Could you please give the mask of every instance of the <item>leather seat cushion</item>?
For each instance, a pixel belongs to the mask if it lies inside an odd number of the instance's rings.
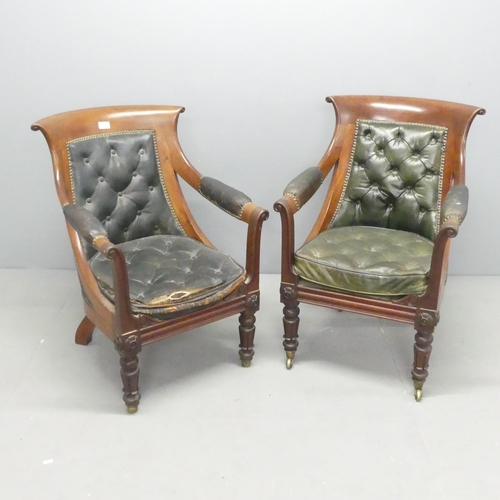
[[[162,317],[166,315],[199,308],[221,300],[235,290],[246,279],[246,272],[232,258],[189,237],[172,235],[155,235],[116,245],[123,251],[126,260],[129,279],[130,296],[133,312]],[[102,291],[109,299],[113,301],[113,278],[111,261],[98,252],[89,262],[92,270]]]
[[[433,242],[422,236],[408,232],[384,228],[361,226],[352,226],[330,229],[321,233],[296,252],[294,265],[296,273],[304,279],[328,287],[364,295],[393,296],[422,293],[426,290],[433,248]]]

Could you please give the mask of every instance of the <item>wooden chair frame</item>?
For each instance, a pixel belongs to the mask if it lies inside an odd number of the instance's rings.
[[[453,214],[442,221],[434,245],[427,289],[423,296],[409,295],[398,300],[388,300],[352,294],[323,287],[301,279],[294,271],[295,240],[294,231],[294,214],[301,208],[291,196],[285,195],[274,204],[274,209],[281,214],[282,234],[281,301],[284,305],[284,346],[287,358],[287,368],[291,368],[298,345],[299,306],[301,302],[413,324],[416,331],[414,349],[414,362],[412,372],[416,400],[421,401],[423,385],[427,377],[434,330],[439,320],[439,309],[447,273],[450,238],[456,237],[462,220],[459,215]],[[360,119],[432,124],[449,128],[443,174],[442,200],[452,187],[465,184],[465,150],[467,134],[474,117],[485,113],[485,109],[449,102],[411,98],[368,96],[333,96],[325,99],[334,106],[336,117],[336,128],[329,147],[318,165],[323,180],[334,168],[329,189],[319,215],[306,241],[306,243],[328,227],[340,199],[353,144],[356,120]],[[317,188],[305,198],[305,203]]]
[[[91,342],[95,326],[113,341],[120,356],[121,373],[125,403],[130,414],[136,411],[140,401],[138,355],[143,346],[164,339],[229,316],[239,313],[240,357],[243,366],[249,366],[254,354],[255,313],[259,308],[259,276],[261,231],[263,222],[268,218],[268,212],[252,203],[246,203],[239,218],[248,224],[246,248],[246,265],[247,279],[237,290],[223,300],[207,307],[172,318],[160,321],[149,316],[134,314],[131,310],[127,269],[123,252],[106,238],[94,238],[93,246],[112,261],[115,297],[114,305],[103,295],[91,270],[82,245],[82,235],[67,222],[67,228],[76,260],[76,265],[83,293],[85,315],[76,332],[76,344],[87,345]],[[214,247],[196,223],[187,205],[179,184],[177,174],[198,192],[202,176],[188,160],[182,151],[177,134],[178,118],[185,108],[172,106],[115,106],[81,110],[52,116],[38,121],[32,126],[32,130],[41,130],[47,140],[51,154],[58,197],[62,206],[74,203],[66,143],[73,139],[113,131],[148,129],[155,130],[161,172],[171,201],[179,220],[187,235],[209,246]],[[99,130],[99,123],[104,123],[111,130]]]

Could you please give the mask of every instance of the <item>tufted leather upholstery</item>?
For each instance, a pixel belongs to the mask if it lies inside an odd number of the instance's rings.
[[[423,293],[426,289],[434,243],[419,235],[413,233],[382,228],[360,226],[329,229],[321,233],[296,252],[294,268],[297,274],[307,280],[326,286],[355,293],[383,296],[393,296]]]
[[[191,310],[205,306],[220,300],[236,289],[246,279],[246,273],[238,264],[227,255],[217,250],[210,248],[195,240],[184,236],[156,235],[116,245],[123,251],[126,260],[129,279],[130,293],[133,312],[161,317],[187,310]],[[113,276],[111,262],[99,252],[90,261],[91,268],[103,292],[109,299],[113,301]]]
[[[85,137],[68,142],[67,147],[70,164],[73,193],[75,204],[89,210],[104,226],[112,243],[117,244],[156,234],[184,234],[182,227],[177,219],[166,190],[162,185],[163,180],[159,173],[154,131],[149,130],[118,132]],[[86,244],[87,259],[91,257],[97,252],[91,245]]]
[[[443,164],[447,132],[446,128],[429,125],[395,122],[388,122],[368,120],[358,120],[348,174],[337,209],[328,227],[337,227],[363,225],[396,229],[413,232],[434,240],[438,231]]]

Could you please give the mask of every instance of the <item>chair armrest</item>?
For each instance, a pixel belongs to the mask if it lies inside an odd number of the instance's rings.
[[[321,170],[317,167],[310,167],[301,173],[290,182],[286,187],[283,193],[284,196],[290,196],[294,201],[297,211],[312,197],[321,185],[323,180]]]
[[[447,272],[447,262],[445,258],[446,248],[450,239],[456,237],[460,226],[466,216],[468,204],[468,188],[464,185],[455,185],[448,193],[442,205],[441,224],[439,231],[434,242],[434,247],[431,260],[427,290],[420,300],[421,305],[429,309],[438,309],[442,289],[446,280]]]
[[[263,222],[268,219],[269,215],[268,211],[254,204],[249,197],[240,191],[233,188],[211,177],[202,176],[199,181],[197,190],[202,195],[218,207],[236,218],[248,223],[246,255],[246,268],[248,277],[247,286],[247,293],[251,293],[258,290],[259,284],[260,258],[260,245],[262,226]],[[194,187],[193,181],[186,180]]]
[[[201,195],[223,210],[236,218],[241,219],[246,205],[251,204],[251,199],[243,193],[213,178],[205,176],[201,178],[198,189]]]
[[[107,231],[99,220],[91,213],[88,210],[73,204],[63,206],[63,210],[65,217],[68,222],[77,232],[82,237],[107,258],[110,259],[113,271],[113,287],[115,296],[114,301],[116,312],[117,320],[121,327],[122,331],[135,328],[130,303],[130,296],[128,278],[128,273],[125,258],[121,249],[109,241]]]
[[[288,196],[284,196],[274,203],[274,210],[280,213],[282,225],[282,249],[281,268],[282,282],[295,283],[297,278],[293,269],[293,263],[295,248],[295,231],[294,214],[297,210],[294,200]]]
[[[458,228],[466,217],[468,206],[468,197],[469,199],[468,188],[464,185],[456,185],[450,189],[443,203],[441,218],[441,229],[445,227],[451,228],[458,232]]]
[[[251,203],[246,205],[245,212],[241,219],[248,223],[246,247],[246,260],[247,282],[247,295],[259,289],[260,267],[260,255],[261,235],[263,222],[269,218],[269,212]]]
[[[100,250],[95,244],[100,244],[101,248],[106,240],[110,246],[114,246],[109,241],[107,232],[102,224],[92,213],[85,209],[74,204],[64,205],[63,209],[64,214],[67,221],[77,232],[80,236],[99,250]]]

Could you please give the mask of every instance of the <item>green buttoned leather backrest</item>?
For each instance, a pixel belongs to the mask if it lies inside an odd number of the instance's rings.
[[[445,127],[410,123],[367,120],[358,120],[349,164],[342,193],[336,210],[328,228],[360,225],[381,227],[412,232],[434,240],[438,230],[440,214],[442,179],[447,131]]]

